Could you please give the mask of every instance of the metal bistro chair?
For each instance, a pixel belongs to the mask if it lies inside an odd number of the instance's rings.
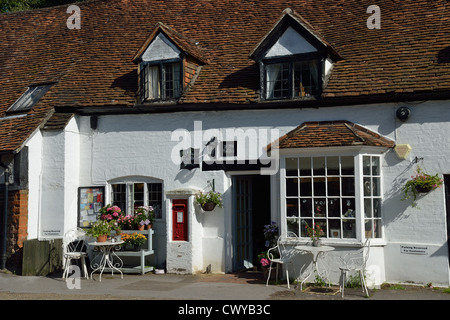
[[[85,231],[80,228],[75,228],[66,232],[63,239],[63,247],[64,267],[63,278],[67,278],[68,276],[72,260],[80,260],[83,271],[86,278],[89,279],[86,263],[87,251],[85,239],[86,238]]]
[[[285,237],[284,239],[280,236],[277,240],[277,245],[274,247],[269,249],[267,253],[270,261],[269,270],[266,286],[268,286],[269,281],[271,276],[272,264],[275,263],[276,265],[276,282],[278,279],[278,269],[279,265],[285,265],[291,262],[292,257],[297,253],[292,249],[288,249],[285,243]],[[288,266],[286,266],[286,273],[287,285],[290,289],[289,277],[289,273]],[[274,258],[274,252],[278,250],[279,258]],[[290,232],[287,236],[290,237],[297,237],[295,234]]]
[[[361,284],[363,292],[365,292],[368,297],[369,295],[368,291],[364,277],[364,272],[369,255],[370,247],[370,239],[366,239],[364,246],[360,249],[355,252],[348,253],[342,257],[339,257],[341,261],[341,265],[339,269],[341,270],[341,282],[340,287],[341,297],[344,298],[344,290],[346,282],[347,274],[350,271],[354,271],[359,272]]]

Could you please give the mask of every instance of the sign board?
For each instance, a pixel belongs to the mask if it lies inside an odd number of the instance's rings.
[[[413,254],[424,255],[428,255],[428,248],[427,246],[413,245],[400,245],[400,252],[403,254]]]
[[[78,200],[79,204],[78,213],[78,227],[89,227],[91,223],[95,222],[99,214],[99,210],[104,206],[104,187],[80,187],[79,190],[79,196]]]

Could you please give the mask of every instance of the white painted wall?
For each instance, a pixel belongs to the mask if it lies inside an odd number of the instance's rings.
[[[172,131],[181,128],[193,133],[195,121],[202,121],[202,130],[218,128],[224,135],[227,128],[242,128],[244,136],[249,128],[277,128],[280,136],[306,121],[347,120],[357,123],[392,139],[397,143],[410,143],[412,151],[408,160],[399,160],[393,151],[387,151],[383,161],[383,184],[385,200],[383,211],[385,241],[372,250],[369,264],[374,285],[378,285],[384,281],[398,282],[413,281],[418,283],[449,284],[444,195],[442,188],[419,199],[417,208],[412,208],[409,201],[401,201],[400,187],[412,173],[411,162],[416,156],[423,157],[425,168],[431,173],[450,174],[450,140],[450,126],[449,101],[433,101],[409,104],[413,115],[404,124],[395,118],[395,112],[401,104],[384,104],[312,109],[212,112],[193,112],[164,114],[99,116],[97,131],[89,128],[89,117],[79,117],[73,120],[63,133],[44,132],[42,155],[42,201],[41,210],[43,217],[54,216],[52,223],[66,225],[76,223],[77,186],[108,186],[111,180],[135,176],[154,178],[162,180],[166,191],[186,187],[207,190],[209,180],[214,179],[217,192],[225,192],[225,207],[213,213],[201,214],[194,209],[191,216],[192,220],[191,230],[195,233],[195,245],[176,244],[184,254],[190,255],[189,268],[194,271],[202,271],[210,264],[214,272],[231,271],[232,248],[230,177],[221,171],[203,173],[200,169],[180,170],[178,164],[171,162],[171,156],[177,153],[181,145],[179,140],[171,141]],[[154,228],[158,251],[158,264],[166,259],[166,245],[169,241],[170,207],[166,198],[166,209],[161,220],[157,221]],[[400,253],[399,247],[403,244],[426,245],[429,249],[428,255],[411,255]],[[349,249],[341,248],[329,255],[333,282],[338,282],[337,256]],[[273,204],[272,215],[276,217],[278,204]],[[175,249],[170,257],[167,252],[167,259],[175,259],[177,254]],[[42,228],[47,228],[46,220],[42,219]],[[280,186],[273,184],[272,188],[275,192]],[[208,139],[200,139],[200,144],[205,144]],[[276,183],[278,177],[271,180]]]

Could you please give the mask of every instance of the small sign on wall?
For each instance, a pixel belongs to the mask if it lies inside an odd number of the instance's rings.
[[[403,254],[413,254],[424,255],[428,255],[428,248],[427,246],[411,245],[400,245],[400,252]]]

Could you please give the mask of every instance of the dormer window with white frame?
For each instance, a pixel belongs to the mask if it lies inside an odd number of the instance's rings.
[[[179,98],[182,92],[182,79],[181,75],[182,69],[182,53],[163,33],[159,33],[148,47],[142,56],[142,61],[140,65],[141,96],[143,101],[158,100],[169,100]]]
[[[291,9],[286,9],[283,16],[252,52],[249,56],[258,63],[260,68],[260,78],[261,84],[260,88],[262,100],[305,99],[314,98],[320,96],[324,85],[324,81],[334,62],[339,58],[334,50],[312,31],[311,26],[299,16],[294,14]]]
[[[192,85],[202,66],[208,62],[203,51],[199,46],[199,42],[189,38],[177,32],[170,27],[158,21],[153,31],[149,37],[138,51],[132,61],[138,64],[139,98],[139,103],[177,102],[188,88]]]

